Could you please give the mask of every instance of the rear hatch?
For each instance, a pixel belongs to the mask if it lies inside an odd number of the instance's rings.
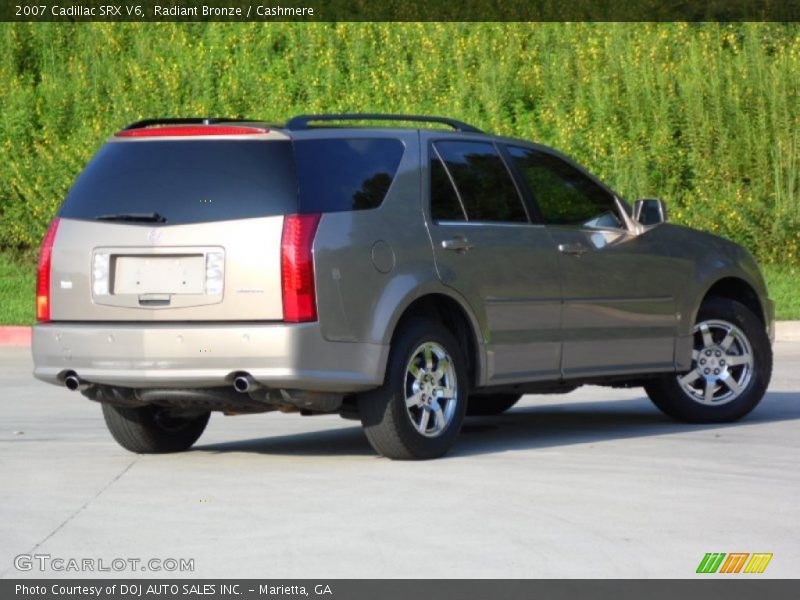
[[[50,290],[52,321],[222,321],[281,320],[283,316],[281,285],[281,241],[284,215],[297,213],[297,183],[291,141],[281,133],[246,127],[191,128],[193,133],[177,128],[148,129],[143,135],[116,137],[99,151],[72,187],[59,213],[59,223],[52,254]]]

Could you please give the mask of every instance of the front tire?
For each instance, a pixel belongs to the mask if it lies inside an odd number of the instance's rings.
[[[772,368],[772,348],[763,323],[743,304],[726,298],[711,298],[701,306],[694,329],[694,341],[691,370],[685,373],[664,375],[645,385],[646,392],[655,405],[666,414],[680,421],[691,423],[711,423],[730,422],[741,418],[754,409],[763,398],[770,380]]]
[[[358,399],[359,413],[366,436],[374,449],[385,457],[402,460],[435,458],[444,455],[452,446],[458,434],[465,414],[468,389],[466,361],[456,339],[440,322],[423,319],[414,319],[408,321],[399,331],[391,347],[384,384],[380,388],[360,395]]]
[[[102,403],[103,416],[109,431],[117,443],[125,449],[138,454],[158,454],[185,451],[193,445],[203,432],[209,420],[210,412],[206,412],[194,417],[181,417],[172,415],[167,408],[151,404],[134,408]]]

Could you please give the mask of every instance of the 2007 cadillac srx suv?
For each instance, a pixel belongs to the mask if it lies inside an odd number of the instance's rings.
[[[388,458],[436,458],[451,448],[466,415],[496,414],[510,408],[524,393],[568,392],[583,384],[641,386],[662,412],[686,422],[725,422],[750,412],[764,395],[772,370],[773,307],[757,264],[745,249],[721,238],[666,222],[663,202],[642,199],[630,207],[599,180],[561,154],[535,143],[489,135],[452,119],[396,115],[308,115],[291,119],[285,126],[230,119],[170,119],[135,122],[112,137],[77,179],[45,236],[40,255],[33,348],[36,378],[75,390],[100,403],[111,434],[124,448],[140,454],[186,450],[199,438],[213,410],[231,414],[266,412],[335,413],[360,420],[373,447]],[[425,123],[423,128],[399,127],[389,121]]]

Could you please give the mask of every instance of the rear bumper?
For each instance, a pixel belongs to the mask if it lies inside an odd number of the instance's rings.
[[[32,340],[35,377],[48,383],[61,384],[66,374],[72,371],[88,383],[138,388],[167,387],[210,387],[231,385],[235,374],[246,371],[258,382],[270,388],[336,392],[356,392],[376,387],[382,383],[389,346],[359,343],[333,342],[323,339],[317,323],[304,324],[262,323],[161,324],[149,323],[55,323],[34,325]]]

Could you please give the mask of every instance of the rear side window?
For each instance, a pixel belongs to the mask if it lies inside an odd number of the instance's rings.
[[[402,142],[396,139],[361,138],[357,139],[320,139],[295,141],[294,145],[300,193],[300,210],[304,213],[338,212],[376,208],[382,203],[396,174],[404,149]]]
[[[554,155],[528,148],[508,147],[509,153],[522,174],[541,211],[546,223],[561,225],[602,228],[621,228],[622,224],[617,213],[616,204],[612,195],[576,168]]]
[[[432,218],[436,221],[465,221],[466,219],[463,207],[442,162],[435,153],[431,153],[430,162],[430,198]]]
[[[59,213],[60,217],[93,220],[106,215],[158,213],[166,219],[165,224],[170,225],[269,216],[297,212],[297,185],[291,143],[279,141],[206,140],[178,141],[160,140],[156,141],[112,142],[103,147],[91,161],[70,190]]]
[[[493,144],[484,142],[441,141],[434,144],[452,176],[469,221],[496,222],[529,222],[520,197],[505,165]]]

